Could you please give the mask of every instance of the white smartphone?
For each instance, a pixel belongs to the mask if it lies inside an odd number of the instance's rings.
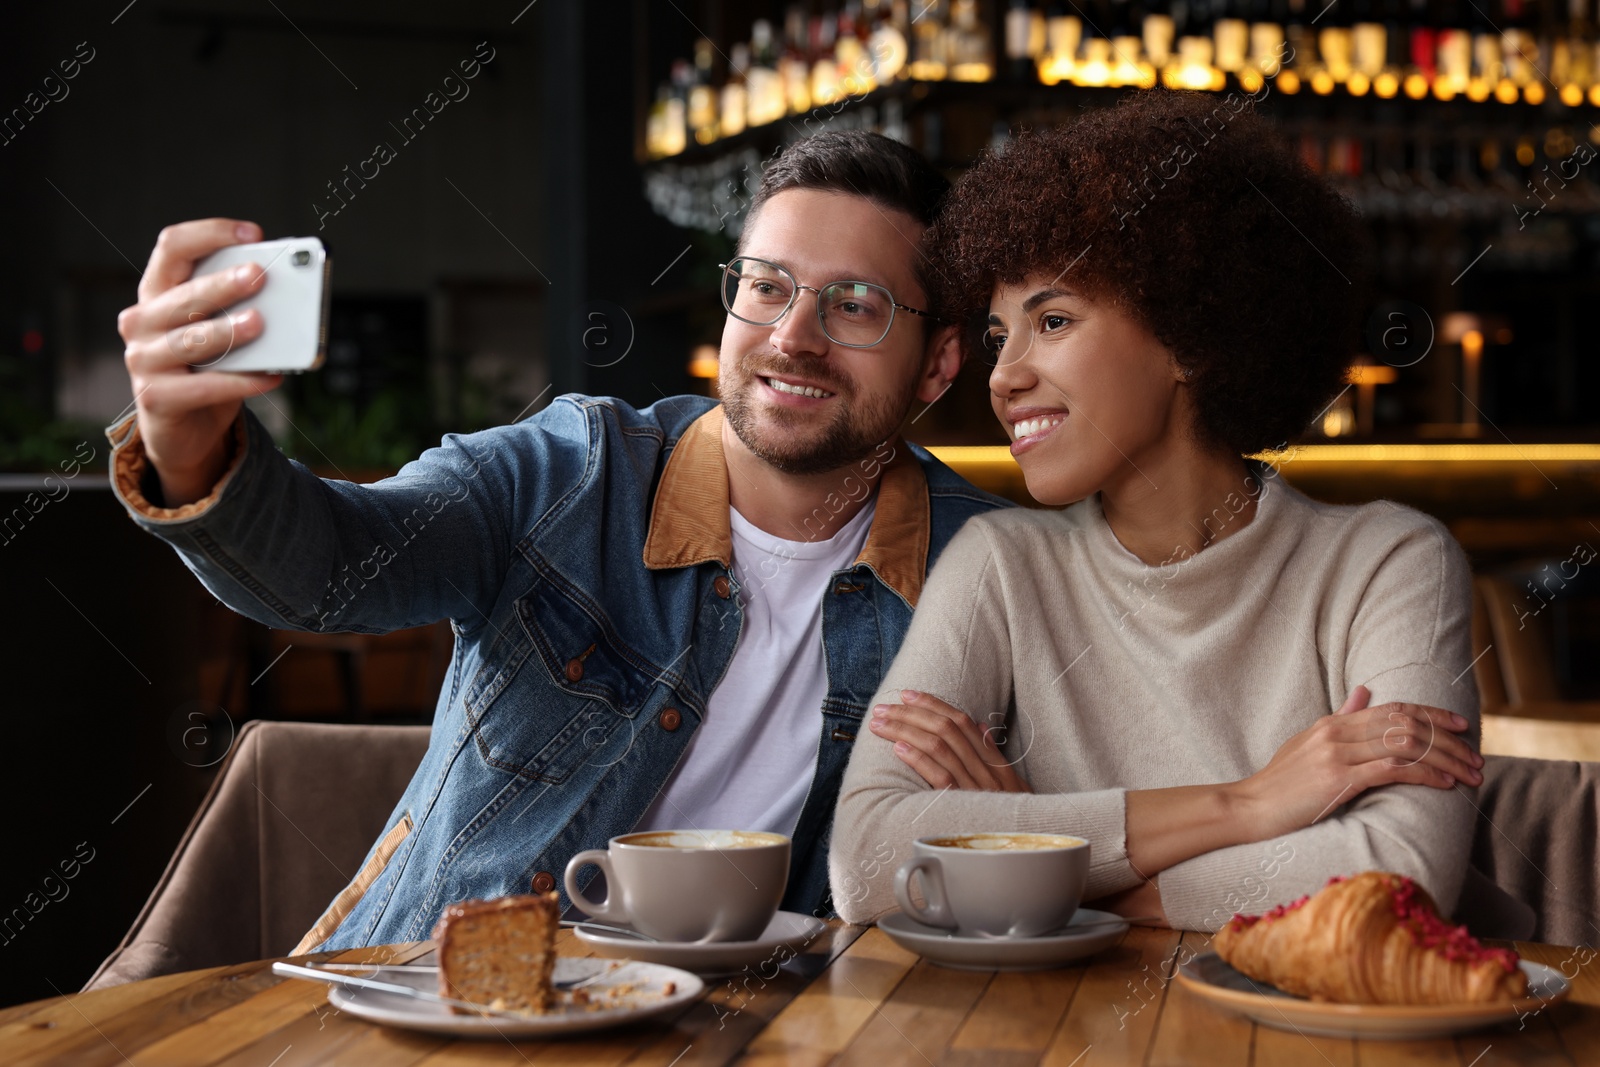
[[[252,296],[226,309],[231,316],[253,307],[262,315],[263,331],[258,337],[231,350],[200,368],[206,370],[297,373],[319,368],[325,357],[330,291],[331,258],[319,237],[299,237],[224,247],[196,264],[195,277],[251,262],[266,268],[266,283]]]

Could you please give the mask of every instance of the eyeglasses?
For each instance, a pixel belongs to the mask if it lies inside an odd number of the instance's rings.
[[[834,342],[845,347],[868,348],[876,346],[888,335],[897,309],[928,318],[936,318],[932,313],[895,302],[886,287],[859,281],[836,281],[819,288],[799,284],[793,274],[781,265],[756,258],[740,257],[722,266],[721,298],[727,311],[737,319],[756,326],[774,325],[793,307],[802,289],[816,294],[817,317],[823,333]]]

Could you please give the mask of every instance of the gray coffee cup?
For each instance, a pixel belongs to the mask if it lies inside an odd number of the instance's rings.
[[[791,844],[789,837],[769,832],[676,830],[633,833],[612,838],[606,850],[588,850],[573,856],[565,868],[564,884],[572,903],[598,921],[630,924],[642,933],[664,941],[685,942],[741,941],[758,939],[776,914],[787,884]],[[598,903],[586,897],[577,884],[578,872],[589,863],[599,867],[606,877],[607,897]]]
[[[897,870],[894,894],[905,913],[922,924],[977,936],[1031,937],[1063,927],[1078,909],[1089,871],[1090,845],[1080,838],[1051,834],[996,832],[922,837],[915,842],[913,856]],[[911,882],[919,877],[926,905],[918,906],[910,895]]]

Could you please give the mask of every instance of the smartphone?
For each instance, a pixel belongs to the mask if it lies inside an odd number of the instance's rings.
[[[195,277],[251,262],[266,268],[266,283],[253,295],[231,306],[226,312],[232,316],[253,307],[262,315],[263,333],[199,368],[207,370],[296,373],[318,369],[325,359],[330,292],[331,258],[319,237],[299,237],[224,247],[197,263],[194,272]]]

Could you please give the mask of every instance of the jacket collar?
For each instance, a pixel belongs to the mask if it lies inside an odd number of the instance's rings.
[[[646,568],[653,570],[684,567],[714,561],[731,568],[732,547],[729,517],[728,470],[722,444],[723,409],[719,404],[699,418],[686,429],[667,461],[654,499],[643,557]],[[876,511],[857,565],[865,565],[914,609],[926,574],[931,522],[929,496],[924,472],[903,441],[896,440],[895,453],[884,467],[877,491]]]

